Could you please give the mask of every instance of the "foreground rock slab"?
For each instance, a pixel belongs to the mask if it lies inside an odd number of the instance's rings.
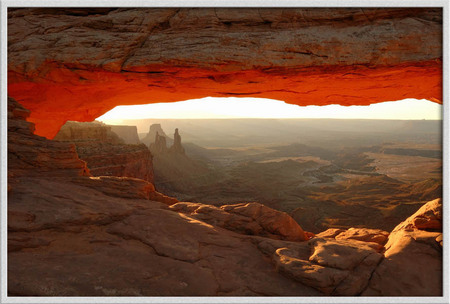
[[[330,295],[353,296],[442,296],[442,199],[430,201],[391,232],[385,245],[386,232],[372,229],[330,229],[313,238],[287,215],[256,203],[225,205],[220,208],[208,205],[180,202],[155,191],[153,184],[139,179],[123,177],[92,177],[70,144],[53,142],[32,134],[32,126],[25,121],[28,112],[12,99],[8,105],[8,143],[14,157],[8,163],[8,296],[319,296]],[[20,145],[24,140],[30,143],[24,150]]]
[[[309,239],[308,235],[302,229],[288,214],[270,208],[258,203],[237,204],[231,205],[225,205],[219,208],[214,206],[196,203],[180,202],[169,207],[173,210],[189,214],[189,216],[226,229],[245,234],[265,236],[267,237],[292,241],[305,241]]]
[[[9,228],[8,283],[10,295],[47,296],[134,296],[177,295],[181,296],[224,295],[320,295],[317,291],[298,282],[292,281],[276,271],[264,255],[249,237],[214,226],[169,209],[166,204],[145,199],[116,197],[104,194],[104,190],[83,186],[78,179],[74,182],[69,180],[59,181],[41,178],[26,178],[11,189],[9,195]]]
[[[392,296],[396,295],[407,296],[431,296],[442,295],[442,277],[443,273],[442,258],[442,202],[440,198],[427,203],[423,206],[414,214],[405,221],[401,223],[390,233],[388,242],[385,246],[386,250],[384,254],[385,258],[374,273],[369,286],[363,295],[373,296],[384,295]]]
[[[281,248],[276,250],[272,258],[278,270],[285,275],[305,284],[305,285],[313,287],[328,295],[358,295],[366,288],[373,272],[376,268],[383,256],[368,245],[358,241],[348,240],[333,240],[325,238],[313,238],[309,243],[312,253],[309,257],[298,253],[298,251],[288,248]]]

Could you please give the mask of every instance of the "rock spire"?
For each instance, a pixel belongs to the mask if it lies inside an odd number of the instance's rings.
[[[180,154],[185,154],[185,151],[182,145],[181,144],[181,136],[179,135],[178,128],[175,129],[174,138],[174,142],[172,146],[169,150],[169,152]]]
[[[167,153],[168,149],[167,148],[166,137],[163,135],[159,135],[159,134],[158,130],[155,135],[155,142],[150,145],[150,149],[152,153],[157,154]]]

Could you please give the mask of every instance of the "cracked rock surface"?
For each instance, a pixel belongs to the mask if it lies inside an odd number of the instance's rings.
[[[307,235],[303,230],[287,213],[278,211],[258,203],[254,203],[227,205],[219,207],[197,203],[180,202],[174,205],[170,206],[170,210],[186,213],[191,217],[211,224],[215,226],[222,227],[229,230],[244,234],[265,236],[267,237],[292,241],[305,241],[309,239]]]
[[[442,199],[437,199],[427,203],[419,209],[416,213],[400,224],[390,233],[388,241],[386,245],[385,258],[374,273],[369,286],[363,295],[373,296],[384,295],[416,296],[421,295],[423,296],[442,295],[442,275],[443,271],[442,260]]]
[[[255,203],[230,205],[219,208],[208,205],[180,202],[155,191],[152,184],[141,179],[112,177],[92,177],[84,170],[85,164],[77,158],[76,152],[67,144],[50,141],[32,134],[30,125],[24,120],[29,113],[11,98],[8,107],[9,126],[8,131],[9,147],[17,159],[30,159],[27,163],[14,159],[8,162],[8,296],[313,296],[336,295],[348,296],[363,295],[442,295],[442,204],[440,199],[429,202],[391,232],[385,245],[386,232],[372,229],[331,229],[308,240],[309,236],[287,215]],[[31,143],[21,150],[23,140]]]

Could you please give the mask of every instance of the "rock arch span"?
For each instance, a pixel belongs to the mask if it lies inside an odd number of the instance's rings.
[[[442,103],[442,8],[241,8],[237,9],[219,8],[63,8],[9,8],[8,13],[8,94],[32,111],[29,120],[36,124],[36,134],[52,138],[67,120],[90,121],[118,105],[170,102],[209,96],[219,97],[236,96],[273,98],[300,105],[324,105],[328,104],[361,105],[407,98],[427,99]]]

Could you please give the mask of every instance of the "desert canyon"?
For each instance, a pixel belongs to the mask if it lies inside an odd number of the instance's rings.
[[[228,163],[245,155],[237,150],[206,149],[186,141],[185,126],[166,127],[154,122],[147,126],[148,132],[139,138],[136,126],[112,126],[93,120],[118,105],[170,102],[209,96],[242,96],[274,98],[298,105],[363,105],[407,98],[427,99],[442,104],[442,8],[303,8],[299,9],[257,8],[8,8],[8,161],[7,166],[8,230],[8,296],[443,296],[442,160],[439,133],[417,135],[434,149],[375,144],[362,151],[357,147],[345,154],[309,144],[274,146],[244,165]],[[390,170],[382,158],[394,156],[428,159],[421,176]],[[233,169],[220,176],[198,156],[207,153]],[[296,177],[301,172],[299,183],[312,184],[309,189],[295,186],[283,176],[286,172]],[[163,178],[183,177],[183,183],[166,185]],[[303,205],[289,205],[284,198],[298,196]],[[218,198],[214,195],[229,188],[232,195]],[[285,159],[296,156],[300,150],[307,154],[300,160]],[[200,187],[189,182],[206,175]],[[253,193],[239,187],[248,182]]]

